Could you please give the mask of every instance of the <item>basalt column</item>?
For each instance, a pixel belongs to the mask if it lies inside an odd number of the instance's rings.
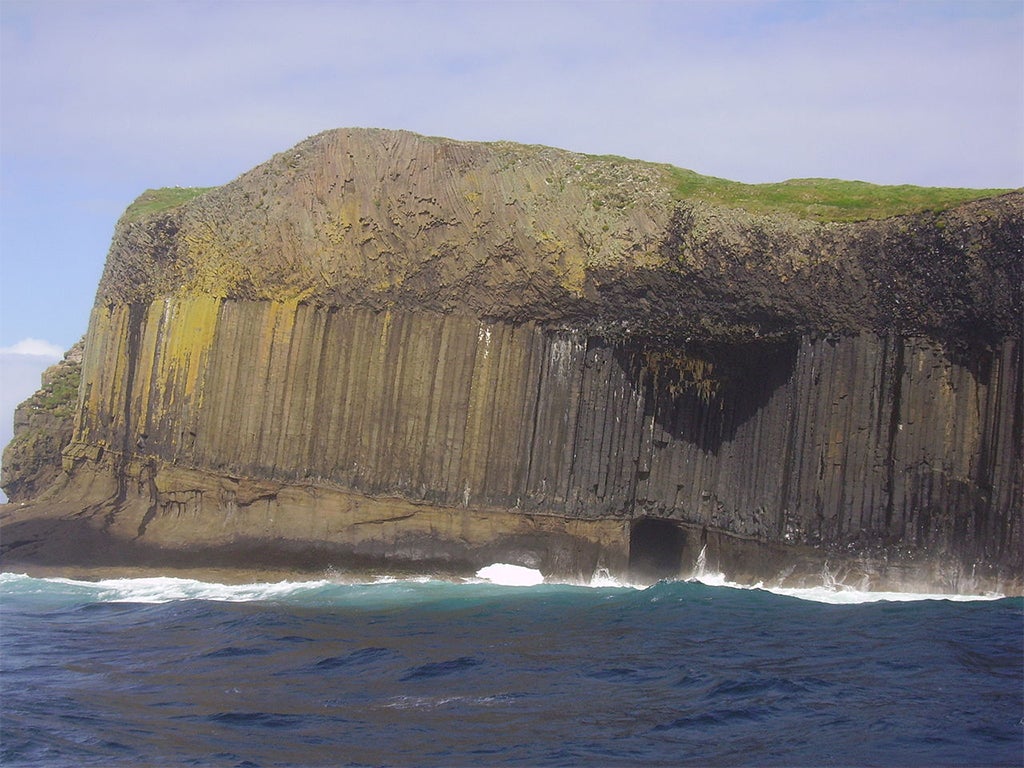
[[[498,509],[577,520],[653,518],[761,542],[796,543],[864,553],[928,552],[968,567],[977,560],[1015,568],[1020,555],[1015,507],[1020,504],[1021,362],[1014,342],[966,361],[922,340],[871,336],[667,350],[632,341],[614,343],[576,331],[431,314],[350,310],[302,304],[189,299],[97,310],[84,370],[81,415],[68,462],[104,452],[141,467],[159,463],[294,485],[327,487],[455,509]],[[197,512],[217,515],[220,501],[195,499]],[[686,537],[686,562],[692,562],[697,539]]]

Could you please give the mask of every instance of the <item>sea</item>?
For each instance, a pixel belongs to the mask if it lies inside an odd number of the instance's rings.
[[[172,577],[78,580],[0,573],[0,766],[1020,766],[1024,761],[1024,599],[862,592],[837,586],[789,590],[731,584],[714,574],[642,587],[619,583],[600,572],[587,584],[548,583],[535,571],[498,563],[467,580],[394,577],[355,578],[333,572],[314,580],[232,584]]]

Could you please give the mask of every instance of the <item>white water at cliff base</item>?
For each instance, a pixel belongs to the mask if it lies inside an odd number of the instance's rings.
[[[541,571],[521,566],[503,563],[496,563],[480,569],[476,574],[477,578],[496,584],[506,586],[534,586],[545,582]]]
[[[528,588],[540,586],[591,589],[645,590],[653,585],[632,583],[612,577],[607,569],[599,568],[588,581],[572,582],[546,578],[539,570],[506,563],[494,563],[477,571],[476,578],[465,581],[445,581],[426,576],[379,577],[370,581],[345,579],[343,574],[332,573],[323,578],[307,580],[291,580],[230,584],[171,576],[85,580],[62,578],[33,579],[24,574],[0,573],[0,588],[42,593],[56,589],[65,594],[102,602],[160,603],[183,600],[203,600],[235,602],[300,599],[326,595],[341,586],[356,588],[361,592],[390,584],[397,587],[434,584],[438,589],[446,585],[456,589],[463,585]],[[788,587],[732,582],[722,574],[697,567],[689,578],[679,580],[730,590],[756,590],[818,603],[841,604],[943,600],[962,602],[996,600],[1005,596],[1000,594],[969,595],[923,592],[872,591],[849,587],[832,582],[806,587]]]

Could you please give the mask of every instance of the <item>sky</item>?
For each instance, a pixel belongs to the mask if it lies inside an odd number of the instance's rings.
[[[392,128],[465,140],[509,140],[665,162],[715,176],[753,183],[807,177],[832,177],[888,184],[1013,188],[1024,186],[1024,0],[912,1],[579,1],[348,2],[337,0],[0,0],[0,370],[0,443],[7,443],[12,406],[36,388],[39,371],[83,335],[115,222],[128,204],[148,187],[220,185],[325,128],[354,126]]]

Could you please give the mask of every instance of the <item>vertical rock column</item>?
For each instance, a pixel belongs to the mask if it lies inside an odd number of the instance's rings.
[[[114,305],[94,308],[84,357],[79,409],[73,441],[121,454],[155,454],[170,460],[191,452],[202,413],[209,356],[218,325],[220,300],[199,296],[155,302],[149,305]]]
[[[763,541],[816,543],[865,551],[903,549],[973,561],[1020,561],[1022,370],[1020,345],[1010,339],[998,350],[956,358],[926,340],[863,336],[691,353],[653,353],[639,345],[607,343],[584,333],[426,313],[375,312],[288,302],[251,302],[192,297],[95,309],[83,364],[81,404],[69,460],[103,454],[146,462],[156,459],[224,474],[402,497],[449,507],[500,508],[578,518],[651,516],[669,518]]]

